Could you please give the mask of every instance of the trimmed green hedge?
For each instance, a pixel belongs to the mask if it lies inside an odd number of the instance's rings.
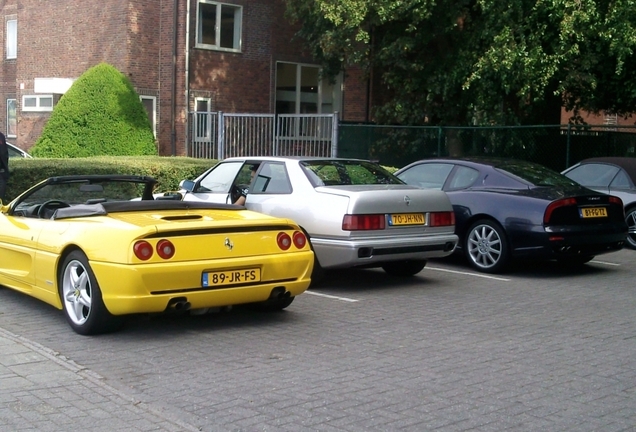
[[[111,65],[102,63],[89,69],[77,79],[55,106],[38,140],[30,150],[31,155],[39,157],[65,158],[90,157],[100,155],[157,155],[158,153],[151,125],[144,107],[128,78]]]
[[[99,156],[87,158],[35,158],[31,159],[11,158],[10,162],[10,177],[7,187],[6,197],[8,202],[27,189],[39,182],[49,177],[64,175],[106,174],[143,175],[151,176],[158,179],[157,192],[177,191],[180,180],[193,179],[215,164],[217,160],[180,157],[141,156]]]

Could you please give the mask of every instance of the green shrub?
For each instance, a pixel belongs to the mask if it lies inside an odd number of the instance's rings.
[[[49,177],[65,175],[110,174],[139,175],[146,175],[154,177],[158,181],[156,192],[176,191],[181,180],[195,178],[209,168],[216,164],[217,160],[179,157],[141,156],[137,157],[127,156],[101,156],[88,158],[35,158],[31,159],[11,158],[10,163],[10,170],[11,174],[8,183],[5,204],[33,185]]]
[[[132,85],[125,75],[112,66],[102,63],[89,69],[77,79],[56,105],[38,140],[29,152],[35,157],[66,158],[90,157],[101,155],[157,155],[157,149],[152,129],[146,111]]]

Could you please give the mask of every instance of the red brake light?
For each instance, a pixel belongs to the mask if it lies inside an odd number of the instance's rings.
[[[307,242],[306,236],[301,232],[296,230],[293,234],[293,242],[296,247],[296,248],[300,249],[304,248]]]
[[[385,229],[385,218],[384,214],[373,214],[369,215],[345,215],[343,219],[342,229],[347,231],[364,230],[380,230]]]
[[[164,259],[169,259],[173,257],[175,253],[175,248],[173,244],[168,240],[160,240],[157,244],[156,249],[159,256]]]
[[[609,202],[612,204],[617,204],[621,206],[623,206],[623,202],[622,201],[619,197],[615,196],[610,196],[609,198]]]
[[[277,243],[280,249],[284,250],[288,250],[291,246],[292,242],[291,238],[288,234],[284,232],[280,232],[277,236]]]
[[[544,224],[549,224],[552,214],[555,209],[566,206],[576,205],[577,203],[575,198],[566,198],[554,201],[549,204],[544,214],[544,221],[543,219]]]
[[[450,226],[455,225],[455,217],[454,212],[434,212],[430,213],[430,227],[446,226]]]
[[[153,254],[153,249],[151,244],[144,240],[140,240],[135,243],[133,247],[133,250],[136,257],[141,260],[147,260],[151,258]]]

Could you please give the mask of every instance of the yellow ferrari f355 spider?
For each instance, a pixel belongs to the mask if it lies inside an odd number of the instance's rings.
[[[260,214],[235,205],[185,202],[173,199],[154,199],[152,192],[157,180],[150,177],[113,175],[52,177],[37,184],[0,209],[0,285],[23,292],[63,310],[71,327],[79,334],[92,334],[115,330],[121,326],[125,314],[158,313],[173,310],[192,310],[246,304],[269,310],[283,309],[308,288],[315,258],[304,233],[293,221]]]

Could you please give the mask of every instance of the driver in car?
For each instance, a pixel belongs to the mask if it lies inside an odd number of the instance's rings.
[[[238,205],[245,206],[246,196],[248,192],[248,188],[245,189],[241,189],[241,193],[239,197],[235,200],[233,204]],[[253,180],[256,172],[259,166],[260,165],[251,165],[250,168],[251,173],[250,171],[251,180]]]

